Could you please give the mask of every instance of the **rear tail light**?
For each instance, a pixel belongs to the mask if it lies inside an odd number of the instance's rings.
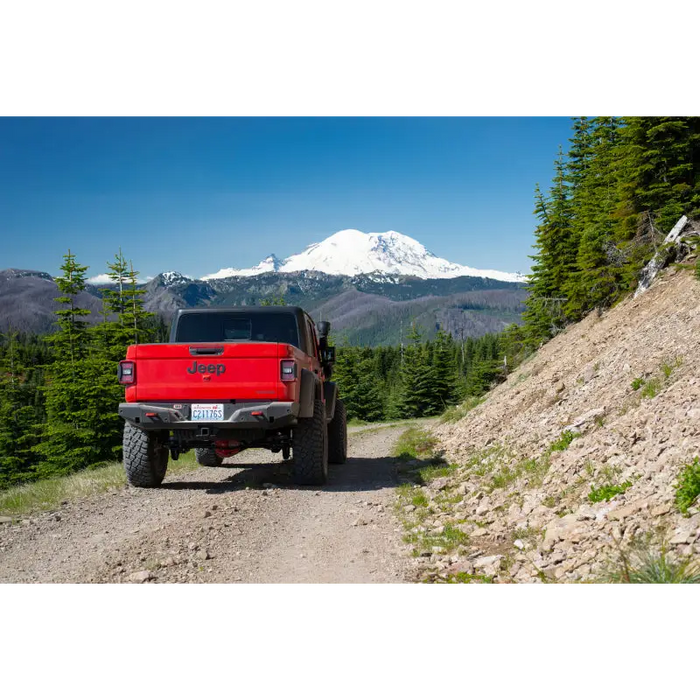
[[[297,366],[295,360],[282,360],[281,362],[280,377],[281,381],[286,382],[294,381],[297,376]]]
[[[135,384],[136,374],[135,363],[131,361],[120,361],[118,369],[118,379],[120,384],[127,385]]]

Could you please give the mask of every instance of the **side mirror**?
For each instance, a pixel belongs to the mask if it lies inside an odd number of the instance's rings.
[[[331,328],[330,322],[326,321],[322,321],[318,323],[317,328],[320,338],[324,338],[328,336],[330,332]]]
[[[327,346],[322,352],[322,360],[324,364],[331,364],[335,363],[336,359],[336,350],[334,346]]]

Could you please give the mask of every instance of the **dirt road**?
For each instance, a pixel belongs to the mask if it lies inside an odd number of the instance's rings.
[[[266,451],[252,450],[226,461],[231,465],[254,464],[254,469],[204,468],[166,480],[161,490],[125,489],[63,506],[59,511],[37,516],[24,524],[0,525],[0,582],[401,582],[406,578],[410,560],[401,538],[401,528],[393,513],[396,462],[387,455],[404,427],[354,430],[350,437],[350,457],[344,466],[331,466],[328,486],[319,489],[293,487],[280,457]]]

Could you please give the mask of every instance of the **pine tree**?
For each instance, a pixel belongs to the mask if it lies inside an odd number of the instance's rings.
[[[577,188],[576,224],[574,238],[580,240],[576,260],[576,270],[568,279],[564,289],[567,300],[565,311],[570,318],[575,320],[594,307],[609,305],[616,297],[620,290],[622,264],[616,255],[614,231],[619,215],[619,180],[620,174],[619,149],[621,120],[613,117],[598,117],[591,120],[590,143],[592,156]]]
[[[150,342],[152,334],[150,323],[154,316],[152,312],[146,312],[144,308],[144,297],[146,290],[138,285],[138,271],[134,270],[132,261],[130,262],[127,279],[127,284],[124,290],[125,308],[120,318],[128,332],[128,344],[138,344]]]
[[[454,343],[452,337],[440,329],[433,345],[432,355],[433,377],[433,389],[437,403],[443,411],[449,406],[457,402],[461,397],[458,383],[454,347]]]
[[[627,158],[623,195],[629,202],[632,215],[648,211],[654,212],[656,226],[667,233],[683,214],[696,215],[700,209],[700,117],[631,117],[626,119],[621,134]]]
[[[539,222],[535,232],[535,248],[537,253],[531,257],[533,263],[529,286],[529,294],[526,300],[526,309],[524,313],[529,340],[535,346],[550,336],[555,323],[555,309],[552,305],[558,293],[554,278],[555,264],[554,260],[555,252],[555,246],[551,234],[552,229],[547,202],[538,185],[535,187],[535,208],[534,212]]]
[[[435,391],[435,373],[431,361],[429,346],[421,343],[421,335],[414,324],[408,338],[409,342],[405,348],[399,375],[399,390],[397,403],[395,409],[396,417],[405,418],[410,418],[435,415],[441,411],[441,405]]]
[[[376,366],[371,348],[345,347],[338,348],[336,364],[333,373],[333,379],[338,384],[340,395],[344,402],[349,418],[367,421],[375,421],[380,420],[385,416],[380,383]]]
[[[59,330],[50,337],[55,354],[45,392],[46,396],[47,418],[40,443],[34,450],[43,460],[39,467],[40,475],[64,474],[116,458],[120,453],[121,422],[117,414],[118,403],[123,399],[123,392],[116,379],[116,357],[123,358],[125,350],[123,340],[134,336],[135,330],[128,324],[139,317],[139,304],[127,296],[122,315],[125,319],[123,326],[128,331],[121,331],[118,323],[109,321],[103,325],[89,328],[86,317],[91,313],[77,305],[77,297],[85,288],[85,274],[87,267],[79,265],[70,251],[64,258],[63,273],[56,281],[62,295],[56,299],[62,306],[57,312]],[[105,316],[110,304],[116,303],[114,299],[105,301]]]
[[[33,402],[33,387],[27,380],[28,371],[20,356],[17,333],[11,331],[6,334],[5,351],[0,356],[0,489],[34,477],[32,448],[36,441],[36,425],[40,416]]]

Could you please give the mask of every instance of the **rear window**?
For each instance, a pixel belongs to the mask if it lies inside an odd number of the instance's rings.
[[[197,314],[185,314],[180,317],[177,325],[175,342],[275,342],[286,343],[299,347],[299,339],[295,315],[287,313],[268,313],[260,314],[240,312]]]

